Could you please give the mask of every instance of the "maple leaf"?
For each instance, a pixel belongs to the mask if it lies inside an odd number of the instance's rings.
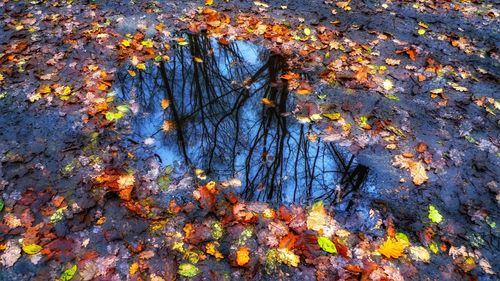
[[[378,251],[383,255],[388,258],[398,258],[402,256],[405,248],[405,246],[404,242],[394,238],[387,238],[387,240],[379,247]]]
[[[236,255],[236,261],[237,265],[242,266],[246,265],[250,260],[249,252],[250,254],[250,252],[248,247],[241,247],[237,250]]]

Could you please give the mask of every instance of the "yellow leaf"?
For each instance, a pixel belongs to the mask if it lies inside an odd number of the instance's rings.
[[[388,258],[398,258],[402,256],[405,248],[405,246],[404,242],[398,240],[393,238],[387,238],[387,240],[379,247],[378,251],[383,255]]]
[[[22,247],[22,249],[26,254],[33,255],[39,253],[42,249],[42,247],[36,244],[31,244],[27,245],[23,245]]]
[[[218,260],[223,259],[224,257],[216,248],[216,244],[212,242],[211,242],[206,245],[206,253],[211,255],[215,257]]]
[[[317,231],[323,230],[324,227],[326,223],[326,212],[323,205],[323,201],[317,201],[312,207],[307,218],[306,222],[308,229],[314,230]]]
[[[134,262],[134,263],[130,265],[129,269],[129,273],[130,275],[134,275],[136,272],[137,274],[137,272],[139,268],[139,266],[138,262]]]
[[[267,98],[262,98],[261,103],[266,106],[271,107],[275,107],[275,105],[274,101],[271,100]]]
[[[45,84],[41,86],[40,87],[37,92],[40,94],[47,94],[51,92],[52,90],[49,84]]]
[[[199,57],[193,57],[194,61],[197,63],[203,63],[203,59],[202,59]]]
[[[249,248],[247,247],[241,247],[237,250],[236,255],[236,261],[239,266],[243,266],[247,264],[250,260],[249,252]]]
[[[150,39],[148,39],[143,41],[142,40],[141,45],[146,47],[148,48],[152,48],[154,46],[154,42]]]
[[[206,0],[205,3],[205,5],[209,6],[213,5],[214,1],[215,0]]]
[[[257,6],[261,6],[267,8],[269,7],[269,5],[263,2],[258,1],[254,1],[254,4]]]
[[[124,39],[121,41],[121,45],[125,47],[129,47],[130,45],[130,41],[126,39]]]
[[[297,267],[300,262],[300,257],[291,251],[287,248],[282,248],[277,250],[278,255],[277,256],[277,260],[289,266]]]
[[[137,76],[136,75],[136,72],[132,70],[128,70],[129,75],[133,77]]]
[[[143,63],[138,63],[136,67],[141,70],[146,70],[146,65]]]

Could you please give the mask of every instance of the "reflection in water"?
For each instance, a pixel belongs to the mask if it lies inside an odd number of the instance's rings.
[[[152,136],[156,139],[155,150],[165,165],[179,160],[188,166],[204,169],[210,178],[222,180],[237,177],[243,184],[241,192],[247,199],[290,202],[322,198],[338,201],[342,195],[336,185],[347,186],[346,191],[358,188],[366,176],[366,167],[358,165],[354,169],[353,156],[348,159],[332,143],[312,142],[306,137],[311,125],[297,123],[293,118],[282,115],[293,107],[286,80],[279,78],[287,66],[284,58],[266,51],[248,42],[237,41],[228,46],[223,46],[205,36],[185,35],[189,44],[183,47],[177,45],[169,62],[159,62],[156,67],[148,66],[147,70],[139,72],[136,77],[131,77],[126,70],[118,74],[116,90],[119,97],[125,100],[135,100],[139,105],[139,112],[134,118],[133,129],[138,138],[145,139]],[[169,100],[169,105],[165,110],[161,107],[162,100]]]

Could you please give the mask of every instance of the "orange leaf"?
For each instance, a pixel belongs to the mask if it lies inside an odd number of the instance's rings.
[[[239,266],[243,266],[247,264],[250,260],[249,253],[249,248],[247,247],[241,247],[237,250],[236,255],[236,261]]]

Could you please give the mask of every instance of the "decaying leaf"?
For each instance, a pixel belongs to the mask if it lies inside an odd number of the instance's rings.
[[[289,266],[297,267],[300,262],[300,257],[294,253],[290,250],[286,248],[282,248],[277,250],[277,260],[280,262]]]
[[[422,162],[420,161],[415,161],[411,159],[407,158],[402,155],[396,155],[392,164],[395,166],[409,170],[411,175],[413,179],[413,183],[418,186],[424,183],[428,180],[428,177],[426,173],[425,168]]]

